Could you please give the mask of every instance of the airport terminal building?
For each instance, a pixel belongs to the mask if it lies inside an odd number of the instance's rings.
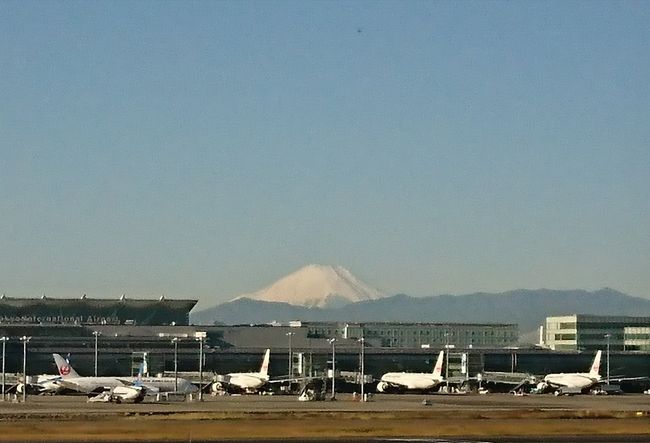
[[[449,376],[469,376],[485,371],[528,372],[539,374],[584,369],[594,357],[590,347],[581,353],[578,346],[602,347],[603,341],[584,341],[592,336],[610,333],[612,365],[625,366],[627,375],[647,375],[650,345],[650,319],[608,317],[609,322],[593,316],[575,316],[548,318],[547,331],[556,342],[548,349],[517,347],[517,324],[428,323],[372,322],[361,323],[296,321],[285,324],[239,325],[191,325],[188,316],[197,300],[148,299],[34,298],[4,298],[0,300],[0,336],[6,337],[6,371],[21,374],[24,348],[27,352],[27,371],[29,375],[55,372],[51,353],[69,354],[79,374],[89,375],[94,372],[95,349],[97,349],[99,375],[126,375],[133,372],[136,360],[147,354],[150,374],[173,371],[176,352],[179,371],[198,373],[200,346],[203,350],[202,369],[206,374],[248,371],[258,368],[265,348],[271,348],[270,373],[275,376],[287,374],[290,356],[293,369],[320,374],[327,370],[335,345],[337,369],[343,371],[358,371],[363,336],[367,374],[378,376],[388,371],[429,372],[440,349],[449,349]],[[554,334],[573,334],[577,337],[572,347],[558,348],[557,345],[568,345],[566,338]],[[618,333],[628,337],[617,347]],[[607,325],[593,330],[593,322]],[[25,349],[21,337],[30,338]]]
[[[650,317],[618,316],[607,316],[575,314],[574,315],[547,317],[545,323],[545,345],[553,350],[564,351],[573,351],[607,349],[621,351],[650,351]]]
[[[164,297],[157,299],[130,299],[124,296],[117,299],[95,299],[84,296],[80,298],[48,298],[44,296],[40,298],[10,298],[3,295],[0,299],[0,325],[4,326],[13,324],[50,325],[150,325],[188,325],[190,312],[198,300],[169,300]]]
[[[171,368],[174,349],[171,339],[177,339],[179,366],[182,370],[195,370],[199,344],[196,338],[205,333],[204,350],[205,368],[217,372],[232,372],[255,366],[265,348],[272,348],[272,354],[287,355],[290,348],[298,359],[308,356],[315,361],[326,360],[331,348],[330,339],[335,338],[341,364],[347,358],[351,368],[358,362],[359,338],[364,338],[369,357],[369,365],[378,365],[392,353],[402,353],[417,350],[414,355],[429,355],[444,347],[486,349],[514,345],[517,339],[517,324],[481,324],[374,322],[362,323],[328,322],[292,322],[280,325],[190,325],[189,315],[198,300],[114,298],[95,299],[83,296],[79,298],[0,298],[0,334],[7,338],[7,371],[19,372],[22,359],[21,337],[31,337],[27,349],[31,371],[38,373],[52,372],[52,353],[71,354],[81,374],[93,372],[95,349],[97,345],[100,372],[118,374],[132,371],[135,359],[147,352],[152,372],[162,372]],[[286,372],[287,358],[273,358],[270,366],[277,372]]]

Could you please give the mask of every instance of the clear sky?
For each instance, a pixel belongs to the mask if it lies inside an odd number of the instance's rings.
[[[384,292],[424,295],[548,287],[593,289],[609,286],[637,296],[650,296],[650,3],[641,1],[390,2],[384,1],[36,2],[2,1],[0,7],[0,291],[8,296],[67,296],[198,297],[204,307],[257,289],[309,263],[338,264]]]

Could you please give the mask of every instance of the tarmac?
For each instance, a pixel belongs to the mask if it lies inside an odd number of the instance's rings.
[[[88,403],[85,396],[29,396],[26,403],[10,401],[0,402],[0,441],[91,441],[95,442],[124,441],[152,442],[165,441],[272,441],[283,440],[319,442],[346,441],[353,439],[358,443],[401,440],[443,442],[530,442],[563,441],[635,442],[650,441],[650,396],[632,394],[601,396],[587,395],[575,396],[488,394],[375,395],[366,402],[360,402],[349,394],[338,394],[336,400],[299,402],[296,396],[282,395],[216,396],[205,395],[203,401],[147,401],[137,404]]]
[[[622,412],[637,412],[650,415],[650,395],[636,394],[555,396],[546,394],[518,396],[510,394],[449,394],[403,395],[379,394],[373,395],[364,403],[350,394],[337,394],[335,402],[328,397],[322,401],[299,401],[295,395],[248,395],[214,396],[205,394],[200,402],[195,394],[193,399],[173,401],[159,400],[149,397],[141,404],[89,403],[84,395],[62,396],[36,395],[28,396],[26,402],[9,400],[0,403],[0,419],[7,415],[31,413],[43,414],[56,413],[86,414],[139,413],[147,412],[152,414],[161,413],[216,412],[298,412],[302,411],[339,412],[352,411],[385,412],[434,410],[475,411],[500,411],[536,410]]]

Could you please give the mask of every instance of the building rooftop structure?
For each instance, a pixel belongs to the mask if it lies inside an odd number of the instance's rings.
[[[189,312],[196,305],[197,300],[168,299],[164,297],[156,299],[134,299],[128,298],[124,295],[117,299],[96,299],[83,296],[79,298],[49,298],[44,296],[39,298],[19,298],[7,297],[3,295],[0,299],[0,325],[15,324],[64,325],[189,325]]]
[[[406,322],[361,322],[357,323],[325,322],[305,322],[301,326],[308,327],[310,337],[319,338],[324,337],[359,338],[363,337],[372,345],[379,347],[390,347],[405,348],[447,346],[492,347],[516,345],[518,339],[518,324],[490,323],[458,323],[418,322],[414,323]]]

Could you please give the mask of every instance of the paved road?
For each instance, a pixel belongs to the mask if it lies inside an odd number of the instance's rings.
[[[116,412],[147,412],[158,413],[183,412],[243,412],[294,411],[353,411],[384,412],[438,410],[487,411],[543,410],[550,411],[583,411],[606,412],[614,411],[629,412],[650,415],[650,395],[588,396],[557,397],[550,395],[534,395],[519,397],[507,394],[473,395],[378,395],[371,401],[364,403],[353,401],[351,395],[338,395],[338,401],[301,402],[294,396],[231,396],[219,397],[205,396],[203,401],[154,402],[149,400],[141,404],[118,404],[87,403],[85,396],[30,396],[26,403],[0,402],[0,414],[70,412],[68,413],[101,414]],[[429,405],[423,405],[423,400],[428,400]]]

